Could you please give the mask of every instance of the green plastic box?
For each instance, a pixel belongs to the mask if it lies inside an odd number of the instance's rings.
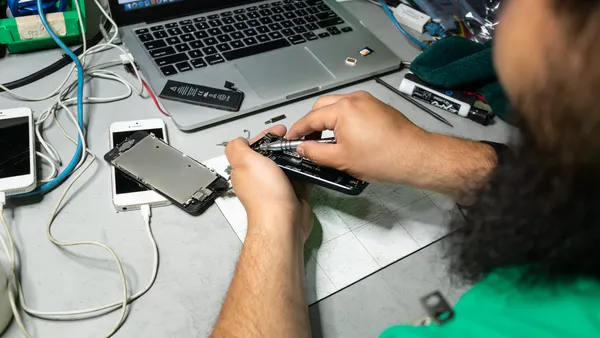
[[[6,45],[10,53],[21,53],[50,48],[55,48],[56,44],[52,38],[48,36],[46,37],[36,38],[39,34],[47,33],[41,24],[38,16],[29,16],[27,17],[0,19],[0,44]],[[81,38],[79,20],[74,1],[79,1],[80,6],[82,13],[83,25],[85,29],[85,7],[84,0],[72,0],[67,7],[67,11],[60,13],[52,13],[47,15],[48,20],[56,32],[56,27],[64,29],[65,35],[58,35],[65,44],[70,45],[78,44]],[[59,16],[64,16],[64,27]]]

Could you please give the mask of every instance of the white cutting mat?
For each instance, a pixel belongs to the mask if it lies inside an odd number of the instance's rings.
[[[360,196],[350,196],[318,187],[314,188],[310,200],[315,216],[315,227],[305,247],[305,266],[309,305],[334,293],[384,267],[447,235],[450,231],[449,224],[451,213],[455,206],[451,199],[439,194],[402,186],[371,184]],[[240,201],[234,196],[218,198],[215,202],[243,243],[247,228],[247,220],[245,211]],[[227,178],[225,171],[228,165],[225,155],[203,162]]]

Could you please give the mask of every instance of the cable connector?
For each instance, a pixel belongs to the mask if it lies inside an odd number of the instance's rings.
[[[144,222],[149,223],[152,215],[150,205],[146,204],[144,205],[142,205],[140,211],[141,209],[141,214],[144,221]]]
[[[400,24],[405,26],[420,33],[424,32],[427,24],[431,22],[431,17],[411,7],[404,4],[401,4],[393,9],[394,16]]]
[[[433,36],[433,37],[437,36],[441,38],[445,38],[447,36],[446,32],[443,27],[439,24],[435,22],[430,22],[425,25],[425,29],[429,35]]]

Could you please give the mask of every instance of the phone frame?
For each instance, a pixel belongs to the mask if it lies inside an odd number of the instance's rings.
[[[110,165],[111,175],[111,191],[113,204],[118,212],[136,210],[142,206],[147,204],[153,207],[166,206],[172,204],[169,200],[152,190],[137,192],[117,194],[116,187],[116,168]],[[146,120],[124,121],[112,123],[109,129],[109,150],[115,147],[113,136],[115,132],[129,132],[146,131],[152,129],[162,129],[165,143],[169,144],[166,125],[162,119],[148,119]]]
[[[16,108],[12,109],[0,110],[0,120],[4,120],[27,117],[29,126],[28,130],[29,146],[30,150],[29,159],[30,172],[29,174],[10,177],[0,179],[0,191],[5,192],[7,196],[14,194],[26,193],[32,191],[37,186],[36,177],[36,153],[34,127],[33,113],[31,109],[27,108]]]

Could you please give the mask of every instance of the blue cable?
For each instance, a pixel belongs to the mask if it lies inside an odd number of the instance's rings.
[[[422,48],[426,49],[430,47],[409,34],[399,23],[396,19],[393,14],[384,0],[378,0],[379,3],[383,9],[389,17],[400,32],[404,35],[412,42]]]
[[[77,69],[78,74],[77,101],[77,114],[78,124],[81,129],[84,130],[83,107],[84,69],[79,59],[60,39],[52,29],[45,16],[42,5],[42,0],[37,0],[38,12],[43,25],[52,38],[60,48],[64,50],[67,55],[72,59]],[[83,149],[83,144],[79,134],[78,137],[77,149],[73,157],[65,169],[55,178],[53,180],[38,187],[31,192],[13,196],[14,197],[23,197],[47,193],[56,187],[66,179],[73,171],[82,155]]]

